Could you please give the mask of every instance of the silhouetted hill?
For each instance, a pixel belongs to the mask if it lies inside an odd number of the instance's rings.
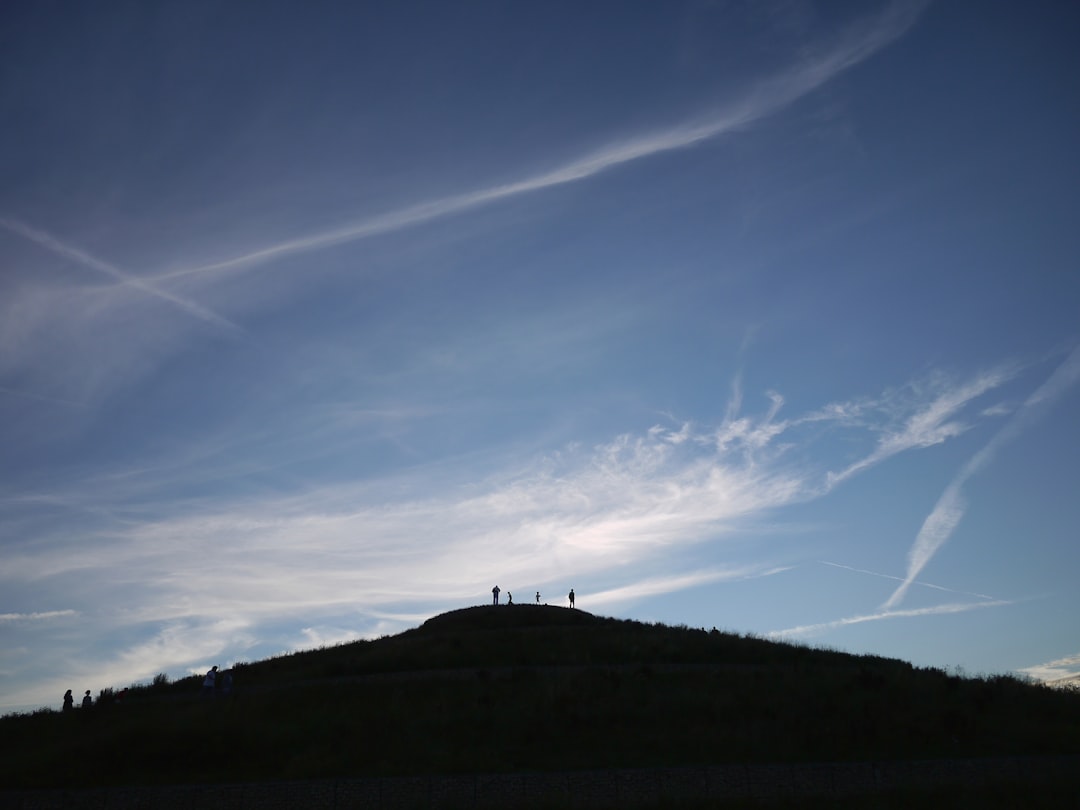
[[[489,606],[479,606],[459,609],[438,615],[426,621],[419,627],[417,632],[434,634],[461,631],[519,629],[542,627],[577,627],[601,624],[605,621],[585,611],[545,605],[513,604],[492,610]]]
[[[354,776],[494,772],[772,762],[904,759],[1080,753],[1080,696],[1001,676],[966,678],[881,657],[853,655],[719,632],[618,620],[560,607],[516,605],[468,608],[445,613],[401,634],[235,666],[235,696],[200,697],[201,676],[131,689],[122,705],[111,704],[107,693],[95,709],[64,714],[51,710],[0,718],[0,783],[9,787],[188,783]]]

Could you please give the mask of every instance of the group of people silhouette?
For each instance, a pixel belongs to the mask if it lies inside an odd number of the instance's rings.
[[[492,589],[493,605],[499,605],[500,601],[500,596],[501,590],[497,584]],[[575,593],[573,588],[571,588],[568,595],[569,607],[575,608]],[[512,592],[507,591],[507,605],[513,604]],[[535,595],[535,601],[537,605],[541,604],[541,594],[538,590]]]
[[[219,695],[226,697],[233,695],[233,674],[231,669],[219,673],[216,664],[205,675],[202,685],[202,695],[206,697],[215,697]],[[125,687],[113,696],[110,690],[104,690],[99,699],[99,704],[103,706],[110,704],[122,704],[129,690]],[[71,688],[64,693],[62,709],[65,713],[73,711],[75,707],[75,701]],[[86,690],[81,702],[81,709],[90,709],[95,705],[90,690]],[[109,692],[109,701],[104,697]]]
[[[123,703],[128,693],[128,689],[126,687],[115,693],[110,690],[102,690],[96,703],[91,696],[91,690],[86,690],[81,700],[80,705],[82,709],[90,709],[96,706],[101,707],[108,705],[119,705]],[[68,689],[63,696],[63,712],[70,712],[76,709],[72,690]]]
[[[231,670],[226,670],[220,673],[220,680],[219,677],[218,668],[215,664],[205,675],[202,688],[202,695],[208,697],[214,697],[219,693],[224,696],[228,696],[232,694],[233,684],[233,675]]]
[[[68,688],[63,697],[63,711],[68,712],[74,710],[74,700],[72,690]],[[82,709],[88,709],[92,707],[93,703],[90,690],[86,690],[81,702]]]

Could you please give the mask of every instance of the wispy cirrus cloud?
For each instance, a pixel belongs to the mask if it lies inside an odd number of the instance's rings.
[[[839,471],[828,470],[820,480],[821,494],[901,453],[934,446],[961,435],[974,424],[974,419],[996,414],[966,415],[966,410],[978,398],[1010,381],[1017,370],[1003,367],[981,373],[960,384],[936,374],[899,390],[888,391],[879,396],[831,403],[808,413],[787,418],[779,418],[785,397],[773,390],[765,393],[770,405],[765,415],[740,415],[743,396],[740,377],[736,376],[723,422],[711,433],[696,440],[714,444],[720,452],[737,450],[752,462],[759,453],[781,453],[798,447],[799,442],[777,446],[779,438],[808,429],[855,431],[876,436],[875,446]]]
[[[882,436],[873,452],[838,472],[830,473],[828,477],[828,486],[833,486],[899,453],[915,448],[923,448],[939,444],[964,432],[969,427],[966,422],[954,418],[971,402],[987,392],[1000,386],[1011,378],[1012,372],[1004,370],[993,370],[979,375],[962,386],[947,389],[932,401],[909,416],[899,429],[889,430]],[[824,411],[818,419],[833,414],[839,419],[855,410],[835,409],[831,411]],[[857,410],[860,414],[865,412],[865,407]]]
[[[46,620],[65,617],[73,617],[78,615],[77,611],[69,609],[61,610],[27,613],[8,613],[0,614],[0,622],[25,622]]]
[[[959,613],[1014,604],[1012,600],[991,600],[991,601],[945,604],[921,608],[901,610],[884,610],[873,613],[856,615],[826,622],[798,626],[770,632],[766,635],[771,638],[812,635],[856,624],[899,618],[906,618]]]
[[[145,467],[138,475],[96,475],[91,482],[72,482],[75,494],[19,495],[18,503],[46,502],[73,506],[80,515],[88,491],[97,510],[99,541],[45,558],[38,548],[13,552],[5,562],[9,575],[34,580],[88,570],[160,573],[182,594],[195,574],[214,600],[257,605],[267,600],[260,583],[287,578],[304,602],[349,603],[361,582],[372,606],[436,594],[470,594],[500,571],[519,570],[543,582],[568,570],[587,571],[642,560],[658,550],[720,536],[773,509],[825,494],[820,468],[784,462],[783,454],[747,457],[746,447],[760,451],[781,432],[774,429],[780,399],[774,396],[763,415],[743,415],[745,429],[723,428],[724,441],[716,441],[717,432],[684,423],[675,427],[655,426],[639,435],[625,434],[592,448],[570,447],[545,456],[510,477],[471,483],[444,481],[373,488],[364,482],[323,485],[286,496],[275,492],[268,498],[203,499],[154,503],[165,491],[186,488],[184,476],[208,477],[206,457],[193,468],[166,466],[168,489],[147,488]],[[421,492],[426,488],[454,492],[453,496],[385,501],[388,491]],[[784,423],[785,443],[797,443],[798,416]],[[298,543],[312,556],[310,565],[296,565]],[[201,560],[210,553],[219,561],[216,570],[204,571]],[[230,461],[227,474],[242,474],[248,465]],[[279,609],[276,596],[267,602],[269,612]]]
[[[881,420],[909,420],[943,396],[939,377],[927,400],[876,398],[876,409],[842,402],[782,421],[783,397],[767,393],[761,412],[731,406],[719,429],[682,422],[622,434],[592,446],[572,444],[524,462],[517,458],[485,462],[486,478],[452,464],[401,472],[399,480],[314,482],[288,490],[222,486],[219,493],[177,499],[169,493],[188,490],[188,480],[243,472],[243,459],[219,460],[228,468],[213,474],[214,454],[193,449],[195,464],[163,465],[166,487],[146,486],[152,460],[146,458],[137,475],[95,473],[91,482],[71,481],[40,502],[65,506],[36,517],[37,543],[9,550],[0,579],[97,605],[97,620],[113,626],[160,628],[150,637],[127,648],[120,666],[103,661],[99,677],[146,678],[165,668],[193,667],[249,649],[254,639],[278,638],[281,649],[306,643],[301,628],[391,628],[398,616],[427,616],[459,605],[483,603],[493,583],[520,593],[563,593],[572,584],[589,604],[621,604],[697,586],[772,576],[788,568],[757,542],[750,550],[739,539],[778,509],[828,495],[822,461],[812,462],[796,452],[801,442],[821,442],[833,428],[847,447],[858,429],[872,452]],[[690,573],[676,566],[686,553],[706,544],[726,560]],[[43,540],[67,535],[76,520],[82,542],[76,546]],[[329,438],[339,444],[347,438],[347,423]],[[82,507],[88,497],[96,510],[90,523]],[[17,504],[38,504],[33,493],[23,493]],[[879,618],[924,615],[893,611]],[[248,445],[238,436],[232,454]]]
[[[286,497],[275,491],[270,497],[155,502],[170,490],[189,488],[189,478],[220,480],[261,472],[262,468],[232,456],[269,439],[259,433],[258,442],[230,436],[230,457],[213,470],[220,447],[184,448],[190,459],[172,457],[158,465],[148,461],[130,474],[100,472],[86,480],[72,481],[68,492],[10,494],[4,502],[14,506],[52,505],[81,516],[90,507],[105,525],[114,514],[124,516],[118,528],[103,529],[102,543],[65,552],[54,560],[14,552],[6,562],[10,570],[33,580],[90,567],[129,568],[140,559],[184,570],[200,549],[230,556],[232,548],[243,557],[264,547],[283,557],[282,569],[265,573],[271,579],[291,566],[292,550],[300,537],[320,550],[343,554],[362,571],[373,554],[381,564],[391,557],[382,543],[368,543],[367,537],[385,538],[391,546],[406,537],[448,546],[447,557],[474,556],[487,542],[502,550],[493,556],[495,569],[519,555],[532,566],[537,548],[578,565],[590,559],[637,559],[653,547],[699,541],[773,509],[828,493],[821,483],[829,474],[811,463],[786,459],[805,438],[798,429],[823,425],[822,412],[831,413],[835,428],[850,432],[855,424],[871,437],[878,429],[865,409],[854,424],[846,403],[787,420],[777,420],[783,397],[770,392],[765,413],[740,415],[731,407],[720,428],[711,429],[684,422],[673,427],[656,425],[640,434],[627,433],[591,448],[570,447],[544,456],[511,477],[464,484],[452,481],[389,484],[377,489],[365,482],[320,485]],[[447,498],[382,501],[385,493],[448,489],[456,493]],[[340,446],[348,437],[350,425],[347,421],[323,439]],[[918,414],[936,407],[940,394],[928,405],[904,403]],[[784,450],[766,452],[783,435]],[[417,585],[413,597],[430,591],[430,585]],[[483,582],[491,576],[483,571],[469,580]],[[450,570],[441,562],[433,563],[432,571]],[[258,538],[257,547],[244,549],[249,539]],[[369,430],[363,419],[355,429]]]
[[[585,180],[613,168],[667,152],[688,148],[745,127],[785,108],[871,56],[905,34],[919,18],[925,2],[894,2],[874,17],[858,21],[828,43],[805,49],[803,59],[778,75],[760,82],[737,100],[716,111],[701,114],[694,120],[646,134],[621,139],[554,168],[516,181],[425,202],[340,227],[254,249],[222,261],[164,272],[155,277],[156,281],[251,268],[293,254],[309,252],[418,225],[514,197]]]
[[[1080,348],[1075,348],[1038,389],[1030,395],[1017,412],[986,445],[967,462],[956,477],[951,481],[922,525],[908,554],[908,570],[905,578],[883,605],[883,609],[891,609],[901,602],[915,579],[937,552],[951,536],[967,511],[962,489],[969,479],[990,464],[998,452],[1036,422],[1055,401],[1080,381]]]

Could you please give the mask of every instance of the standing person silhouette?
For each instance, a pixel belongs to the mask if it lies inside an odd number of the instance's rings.
[[[497,585],[492,588],[493,600],[493,605],[499,605],[499,599],[500,589]]]
[[[569,593],[569,603],[571,608],[574,608],[575,604],[575,595],[572,587]]]
[[[202,688],[202,695],[212,697],[215,695],[216,683],[216,679],[218,668],[215,664],[206,674]]]
[[[65,693],[63,699],[63,711],[66,712],[72,711],[74,707],[72,691],[69,688]]]
[[[541,599],[541,595],[539,591],[537,591],[535,596],[536,600],[536,604],[540,605]]]
[[[90,690],[86,690],[84,697],[83,697],[81,705],[83,709],[87,709],[91,708],[93,703]]]

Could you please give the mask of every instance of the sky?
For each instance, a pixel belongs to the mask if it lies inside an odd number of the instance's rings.
[[[1013,673],[1046,681],[1080,675],[1080,226],[1080,9],[1074,3],[551,0],[543,3],[12,2],[0,8],[0,713],[59,706],[63,692],[115,688],[408,629],[444,611],[490,602],[493,585],[519,603],[575,604],[594,614],[749,634],[976,674]]]

